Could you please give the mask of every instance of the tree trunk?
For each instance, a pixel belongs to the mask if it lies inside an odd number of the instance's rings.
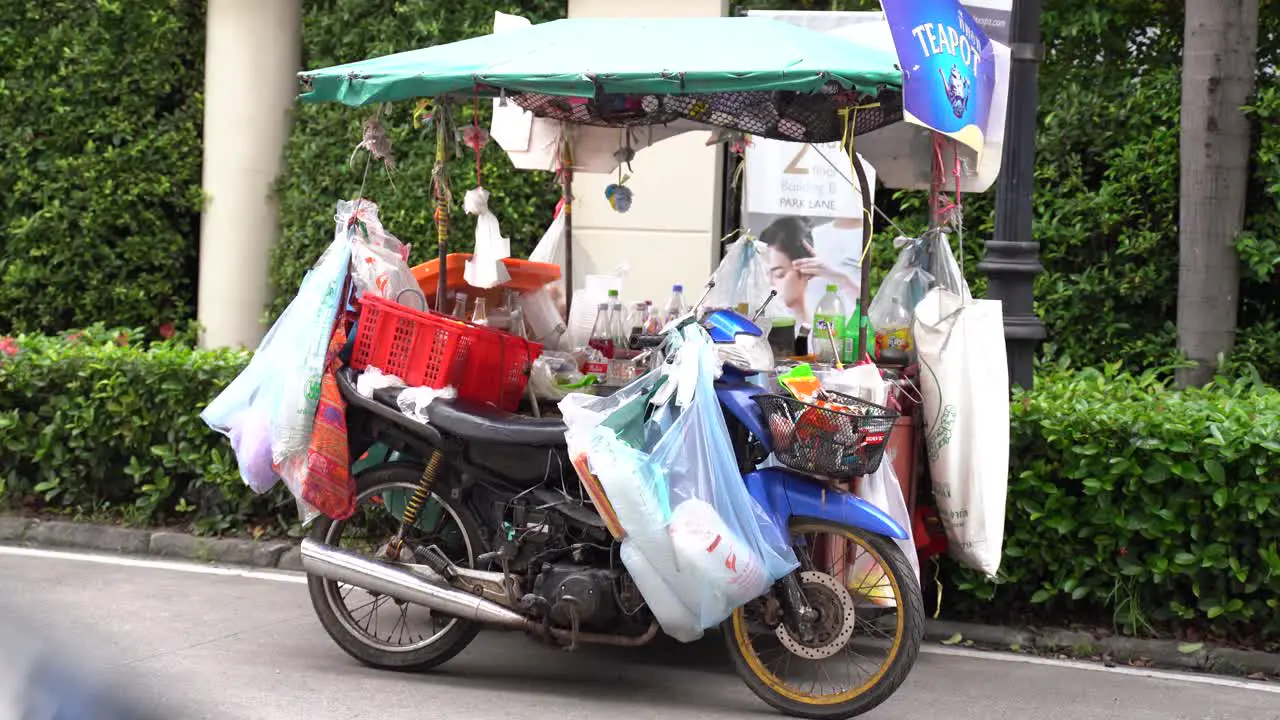
[[[1250,126],[1241,109],[1254,90],[1258,25],[1258,0],[1187,0],[1182,77],[1180,153],[1179,275],[1177,321],[1179,349],[1197,366],[1177,373],[1181,386],[1204,384],[1216,373],[1219,355],[1229,353],[1235,337],[1239,296],[1239,266],[1233,240],[1243,228],[1250,152]]]

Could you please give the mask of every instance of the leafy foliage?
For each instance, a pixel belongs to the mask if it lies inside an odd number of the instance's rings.
[[[204,21],[203,4],[172,0],[105,1],[57,0],[37,3],[1,0],[0,25],[0,145],[6,149],[0,168],[0,332],[55,331],[110,318],[113,323],[146,326],[152,333],[164,323],[189,318],[193,304],[200,187],[200,135]]]
[[[247,363],[247,354],[233,351],[201,352],[175,341],[145,343],[143,329],[108,329],[98,326],[61,337],[19,336],[0,346],[0,504],[83,514],[103,513],[141,524],[189,523],[200,531],[221,532],[293,507],[281,493],[257,498],[242,484],[229,444],[206,427],[197,414]]]
[[[1116,362],[1100,370],[1073,371],[1062,361],[1039,375],[1035,391],[1015,397],[1012,415],[1012,461],[1003,565],[996,583],[952,567],[950,582],[963,593],[952,610],[1000,615],[1020,609],[1043,614],[1108,612],[1121,630],[1136,634],[1174,622],[1194,622],[1222,631],[1253,629],[1280,635],[1280,391],[1265,385],[1245,367],[1240,379],[1182,391],[1168,389],[1162,373],[1126,374]]]

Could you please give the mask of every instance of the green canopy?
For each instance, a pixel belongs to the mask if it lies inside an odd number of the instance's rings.
[[[339,102],[352,106],[454,94],[526,93],[547,96],[594,98],[604,95],[696,95],[783,91],[811,93],[855,90],[866,97],[901,91],[902,75],[894,53],[774,20],[756,17],[673,19],[568,19],[303,73],[303,102]]]

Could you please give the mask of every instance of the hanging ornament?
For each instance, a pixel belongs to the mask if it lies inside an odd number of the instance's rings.
[[[611,184],[604,189],[605,196],[609,203],[612,209],[619,213],[624,213],[628,212],[632,205],[634,195],[632,190],[624,184],[629,178],[629,176],[623,176],[618,183]]]
[[[724,128],[715,131],[707,141],[706,146],[713,146],[719,144],[725,144],[731,152],[741,155],[745,151],[745,147],[751,144],[750,136],[743,132]]]
[[[478,152],[484,148],[490,140],[490,136],[487,130],[476,125],[468,125],[460,131],[460,140],[463,145],[470,148],[474,151]]]
[[[361,149],[367,151],[375,159],[382,161],[388,171],[395,170],[396,163],[389,138],[376,114],[365,121],[362,138],[353,151],[349,159],[349,164],[353,164],[356,156]]]
[[[415,104],[412,116],[413,126],[416,129],[422,127],[430,127],[433,120],[432,106],[432,102],[430,98],[422,98]]]

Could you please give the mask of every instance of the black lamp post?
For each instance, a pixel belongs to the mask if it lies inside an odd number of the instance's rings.
[[[987,298],[1002,300],[1010,384],[1030,389],[1033,383],[1033,360],[1038,345],[1046,336],[1046,330],[1034,311],[1034,277],[1044,270],[1039,260],[1039,246],[1033,235],[1034,162],[1038,88],[1038,65],[1043,55],[1040,33],[1041,0],[1014,0],[1011,21],[1011,65],[1009,97],[1001,171],[997,186],[995,236],[987,244],[985,257],[978,267],[988,278]]]

